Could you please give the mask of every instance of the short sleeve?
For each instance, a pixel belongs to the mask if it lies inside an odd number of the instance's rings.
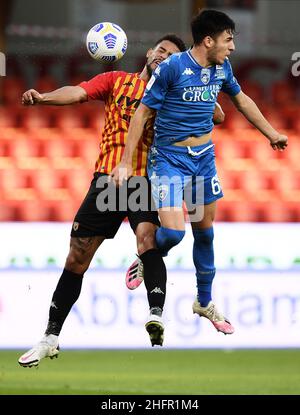
[[[105,100],[113,88],[114,83],[113,80],[113,72],[107,72],[102,74],[97,75],[93,78],[88,81],[81,82],[78,86],[82,87],[87,93],[89,99],[96,100],[96,99],[101,100]]]
[[[161,108],[164,102],[166,94],[169,88],[172,79],[174,74],[173,67],[169,63],[169,57],[159,65],[155,70],[146,86],[145,92],[141,102],[150,108],[157,110]]]
[[[225,80],[223,83],[221,90],[231,96],[234,96],[238,94],[241,90],[241,88],[236,78],[234,77],[231,65],[229,61],[230,60],[227,60],[226,75],[227,75]]]

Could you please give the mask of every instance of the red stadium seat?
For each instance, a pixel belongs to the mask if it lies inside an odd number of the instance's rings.
[[[51,127],[51,116],[50,116],[48,111],[44,111],[44,107],[38,107],[34,106],[36,107],[24,107],[21,113],[20,112],[21,118],[21,126],[27,129],[28,130],[35,130],[41,128],[46,128]]]
[[[21,98],[23,93],[26,89],[26,87],[25,83],[23,79],[19,77],[7,77],[9,76],[1,78],[2,86],[2,98],[5,105],[16,105],[21,103]]]
[[[17,207],[16,220],[19,221],[31,222],[32,221],[47,221],[51,220],[52,214],[52,208],[50,204],[46,202],[36,199],[38,200],[27,201],[23,201],[19,203]]]
[[[292,212],[288,205],[287,206],[284,202],[278,201],[274,201],[271,203],[265,204],[263,208],[263,221],[268,222],[288,222],[292,221],[294,217]]]
[[[0,129],[4,127],[17,127],[18,123],[18,113],[16,112],[15,107],[0,107]]]
[[[62,186],[65,188],[69,189],[71,194],[73,195],[76,200],[83,200],[89,188],[91,180],[93,179],[93,174],[92,170],[75,170],[67,172],[61,174]]]
[[[104,114],[103,105],[100,101],[99,105],[97,101],[98,106],[89,107],[86,109],[87,119],[87,123],[88,127],[95,129],[98,133],[102,131],[104,126],[105,118]]]
[[[256,222],[260,220],[259,212],[255,206],[255,208],[249,200],[245,200],[238,202],[234,202],[228,201],[224,199],[218,202],[217,215],[217,220],[223,220],[231,222]]]
[[[8,144],[9,155],[14,158],[19,159],[27,157],[39,157],[40,155],[40,144],[39,140],[31,139],[22,134],[21,133],[19,138],[17,135],[15,140],[11,140]]]
[[[3,200],[0,205],[0,222],[15,221],[16,219],[16,208],[14,204],[5,202]]]
[[[246,142],[246,149],[245,149],[247,156],[256,161],[262,168],[266,169],[270,168],[272,171],[275,165],[279,164],[279,152],[272,149],[271,145],[270,145],[268,140],[261,135],[261,139]]]
[[[274,82],[271,87],[271,97],[272,103],[279,106],[279,107],[282,106],[282,103],[291,103],[295,102],[297,97],[295,88],[291,85],[289,81],[283,80],[275,82]]]
[[[245,141],[236,139],[236,136],[238,137],[238,135],[234,136],[226,131],[223,131],[216,133],[217,139],[215,142],[215,151],[217,159],[228,160],[232,160],[233,164],[235,159],[245,158]]]
[[[54,122],[54,126],[63,130],[69,130],[73,128],[84,128],[86,125],[86,116],[85,112],[81,111],[81,107],[77,106],[76,108],[65,108],[55,114]]]
[[[62,184],[60,174],[54,170],[50,169],[44,169],[39,171],[31,170],[33,171],[27,171],[27,175],[29,183],[30,183],[30,187],[36,190],[41,194],[43,198],[47,198],[47,196],[55,189],[61,188]]]
[[[58,157],[73,157],[74,153],[75,146],[74,142],[70,140],[57,139],[53,139],[51,140],[46,140],[41,143],[41,151],[42,155],[51,159]]]
[[[288,128],[289,122],[288,118],[284,116],[284,115],[281,111],[269,108],[269,109],[264,111],[263,114],[270,124],[276,129],[280,131],[284,130]]]
[[[264,102],[264,89],[261,84],[257,82],[248,80],[246,81],[241,82],[241,86],[244,93],[246,94],[252,99],[259,105]]]
[[[44,77],[38,78],[34,86],[34,89],[41,93],[53,91],[59,87],[57,81],[52,77],[48,75],[45,75]]]
[[[249,129],[254,128],[250,122],[240,113],[238,111],[234,111],[227,115],[226,116],[226,128],[230,130],[236,130]]]
[[[64,222],[72,222],[74,219],[76,213],[80,205],[76,200],[71,199],[69,200],[58,201],[53,205],[52,210],[52,219],[53,221]]]
[[[12,169],[7,169],[3,171],[0,171],[0,188],[4,189],[6,191],[12,191],[15,189],[23,188],[27,188],[30,187],[30,182],[29,184],[28,176],[18,169],[16,168],[10,168]]]
[[[87,163],[88,161],[88,167],[92,167],[95,163],[98,157],[99,153],[99,145],[98,141],[94,140],[93,141],[89,140],[83,140],[77,142],[74,147],[76,156],[83,158]]]

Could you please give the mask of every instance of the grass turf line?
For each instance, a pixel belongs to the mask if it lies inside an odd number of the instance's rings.
[[[299,369],[300,351],[295,349],[285,350],[165,350],[161,350],[77,350],[62,350],[58,359],[44,359],[38,368],[21,368],[17,362],[19,356],[25,351],[0,351],[0,395],[16,394],[21,395],[53,394],[100,395],[149,395],[153,394],[194,395],[300,395],[300,373]]]

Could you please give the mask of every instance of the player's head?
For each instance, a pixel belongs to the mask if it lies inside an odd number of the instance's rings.
[[[207,57],[210,63],[215,64],[223,64],[226,57],[228,57],[233,50],[234,52],[235,46],[233,40],[233,36],[235,32],[235,22],[223,12],[212,10],[205,10],[201,12],[192,20],[191,27],[194,44],[196,46],[203,45],[205,48],[207,53]]]
[[[174,34],[167,34],[159,39],[155,44],[153,48],[149,49],[146,56],[147,60],[146,65],[148,74],[150,77],[152,73],[160,63],[171,55],[175,53],[182,52],[186,50],[186,46],[182,39]]]

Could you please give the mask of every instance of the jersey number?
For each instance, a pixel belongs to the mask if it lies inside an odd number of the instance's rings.
[[[216,195],[220,193],[221,192],[221,188],[218,176],[216,174],[211,180],[211,185],[213,194]]]

